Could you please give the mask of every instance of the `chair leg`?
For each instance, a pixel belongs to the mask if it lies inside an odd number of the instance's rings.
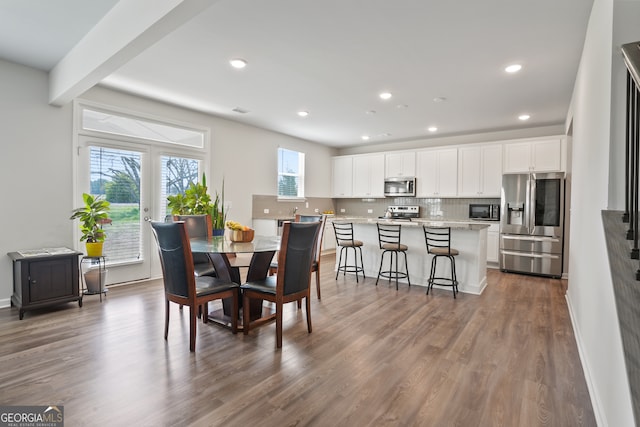
[[[357,255],[357,251],[356,247],[352,247],[352,248],[354,252],[355,273],[356,277],[356,281],[358,284],[358,274]],[[345,258],[345,266],[346,264],[347,260]]]
[[[317,297],[320,301],[321,297],[320,284],[320,264],[318,263],[315,274],[316,276],[316,283],[317,293]]]
[[[250,298],[248,297],[246,292],[244,293],[243,294],[243,334],[246,335],[249,333],[250,325],[250,309],[249,311],[250,303]]]
[[[383,265],[384,260],[384,256],[386,253],[386,251],[383,251],[381,257],[381,258],[378,275],[376,281],[376,285],[377,287],[378,283],[381,273]]]
[[[399,255],[397,251],[393,251],[395,252],[392,252],[392,259],[395,258],[395,274],[396,290],[400,289],[399,288],[398,283],[398,277],[399,276],[398,269],[398,259]]]
[[[282,347],[282,331],[283,315],[282,310],[283,312],[283,307],[281,303],[276,303],[276,335],[277,347],[278,349]]]
[[[364,270],[364,266],[363,262],[362,251],[360,247],[358,247],[358,249],[360,253],[360,267],[362,268],[362,272],[363,278],[366,278]],[[355,254],[354,256],[354,261],[355,259]],[[356,261],[356,265],[357,267],[357,263]]]
[[[297,303],[298,309],[299,311],[302,307],[302,300],[298,300]]]
[[[456,274],[455,259],[453,256],[450,256],[451,267],[452,281],[453,295],[455,299],[458,291],[457,278]]]
[[[235,288],[233,291],[232,313],[231,320],[231,326],[232,332],[233,334],[237,334],[238,319],[239,301],[239,289]]]
[[[206,302],[200,306],[203,323],[208,323],[208,302]]]
[[[340,269],[340,268],[342,262],[342,258],[344,247],[340,247],[340,252],[339,256],[338,267],[336,272],[336,276],[335,279],[337,280]]]
[[[432,259],[430,271],[430,275],[428,280],[428,284],[426,293],[427,295],[429,294],[429,290],[432,289],[433,285],[433,280],[435,272],[435,266],[437,257],[435,255]]]
[[[308,332],[310,333],[312,332],[311,313],[310,295],[309,291],[309,295],[306,296],[306,314],[307,320]]]
[[[169,323],[170,309],[170,301],[166,299],[165,312],[165,322],[164,339],[167,340],[168,336]]]
[[[407,255],[406,252],[403,252],[404,256],[405,264],[405,270],[407,277],[407,279],[409,287],[411,286],[410,279],[408,271]]]
[[[190,306],[190,351],[193,352],[195,351],[196,339],[196,322],[197,324],[196,313],[197,307],[192,306],[191,308]]]

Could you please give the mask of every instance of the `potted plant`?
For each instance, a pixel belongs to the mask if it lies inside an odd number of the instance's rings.
[[[95,197],[87,193],[83,193],[84,206],[73,210],[71,220],[79,219],[80,223],[80,229],[82,234],[80,240],[86,242],[87,257],[98,257],[102,255],[102,248],[106,235],[102,227],[106,223],[111,223],[108,214],[111,204],[100,196]]]
[[[222,189],[222,193],[221,197],[216,191],[216,195],[210,213],[212,221],[213,235],[216,236],[220,236],[224,235],[224,231],[226,220],[226,214],[224,208],[224,181],[223,179]]]
[[[203,173],[201,183],[190,183],[185,192],[167,196],[168,204],[167,206],[172,215],[199,215],[208,214],[211,218],[213,235],[220,235],[224,234],[224,227],[226,219],[226,215],[224,211],[224,180],[223,182],[222,195],[217,193],[212,204],[211,197],[208,193],[205,174]]]

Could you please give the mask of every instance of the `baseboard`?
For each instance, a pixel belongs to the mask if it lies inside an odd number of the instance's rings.
[[[4,308],[11,307],[11,299],[9,298],[5,298],[7,299],[0,299],[0,308]]]
[[[585,351],[583,347],[583,343],[579,329],[576,328],[576,322],[574,317],[574,313],[569,295],[565,293],[565,297],[576,342],[583,371],[589,392],[590,398],[592,405],[597,426],[604,426],[608,425],[603,419],[604,412],[602,411],[599,397],[596,389],[593,383],[591,372],[591,369],[586,358],[584,357]]]

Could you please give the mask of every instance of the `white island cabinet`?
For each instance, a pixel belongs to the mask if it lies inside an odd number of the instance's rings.
[[[377,277],[382,252],[379,248],[376,222],[402,224],[401,241],[408,246],[407,259],[411,284],[426,287],[429,275],[432,256],[427,253],[423,229],[423,225],[429,225],[439,227],[451,227],[452,247],[459,250],[460,254],[456,257],[456,269],[460,292],[475,294],[481,294],[487,284],[486,280],[487,258],[487,234],[488,224],[469,221],[446,221],[412,220],[411,222],[362,218],[342,218],[338,217],[333,219],[334,222],[344,221],[353,223],[355,239],[363,241],[362,251],[364,268],[366,276],[373,278]],[[450,277],[450,266],[446,259],[438,260],[437,276]],[[353,251],[346,251],[348,255],[348,263],[354,266]],[[385,284],[387,279],[381,279],[379,284]],[[339,256],[336,256],[336,271]],[[406,283],[406,279],[399,281]]]

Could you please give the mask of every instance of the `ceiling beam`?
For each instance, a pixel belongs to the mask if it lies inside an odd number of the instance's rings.
[[[49,73],[49,102],[54,105],[61,106],[69,102],[95,85],[133,58],[168,34],[219,0],[127,0],[118,2],[104,17]]]

